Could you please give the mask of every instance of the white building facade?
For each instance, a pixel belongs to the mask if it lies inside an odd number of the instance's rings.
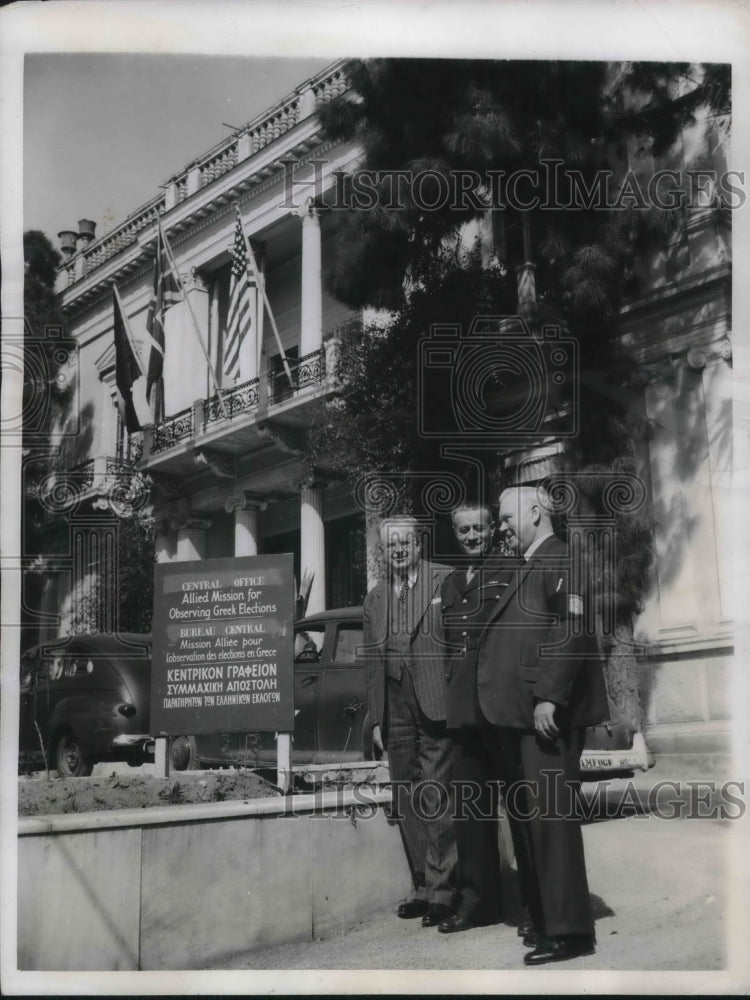
[[[342,326],[361,319],[326,292],[321,274],[335,250],[324,205],[334,194],[337,172],[354,168],[360,151],[353,145],[323,140],[315,109],[347,90],[344,60],[327,68],[165,183],[159,195],[102,238],[84,243],[60,268],[61,295],[68,331],[78,343],[81,433],[70,446],[68,466],[78,478],[78,501],[70,522],[83,538],[46,598],[49,613],[69,603],[78,580],[95,569],[106,497],[120,464],[134,464],[153,478],[152,502],[158,526],[157,557],[163,561],[294,551],[296,579],[312,578],[308,611],[360,603],[368,586],[365,521],[350,486],[306,461],[306,434],[331,386],[332,365]],[[725,753],[729,750],[732,631],[729,605],[731,538],[726,514],[731,472],[731,254],[728,212],[708,195],[705,205],[689,212],[669,251],[646,263],[641,290],[622,310],[623,337],[639,364],[636,385],[652,430],[641,468],[655,517],[656,561],[652,585],[636,636],[645,645],[641,688],[652,749],[666,753]],[[116,282],[136,340],[144,344],[158,215],[173,249],[187,298],[166,312],[163,416],[137,440],[127,441],[115,408],[112,283]],[[260,306],[241,360],[240,381],[231,383],[223,371],[230,263],[237,207],[254,250],[291,375],[289,380],[268,314]],[[512,458],[518,481],[534,481],[554,466],[555,445]],[[194,326],[199,330],[220,385],[215,386]],[[114,622],[117,610],[110,606],[103,622]]]

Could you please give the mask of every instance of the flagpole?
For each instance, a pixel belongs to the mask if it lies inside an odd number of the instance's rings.
[[[130,328],[129,321],[120,296],[117,284],[113,282],[112,287],[123,321],[124,329],[142,376],[146,377],[146,373],[143,367],[142,361]]]
[[[252,267],[256,285],[260,289],[279,349],[283,366],[289,380],[290,386],[294,390],[294,382],[288,362],[274,318],[265,288],[265,283],[260,280],[260,276],[250,242],[244,229],[239,206],[236,202],[235,207],[245,245],[247,258]]]
[[[224,402],[220,386],[201,333],[191,304],[186,294],[168,241],[159,216],[156,215],[158,228],[161,233],[163,243],[172,272],[192,321],[196,335],[207,363],[208,368],[214,383],[223,417],[227,419],[229,415]]]

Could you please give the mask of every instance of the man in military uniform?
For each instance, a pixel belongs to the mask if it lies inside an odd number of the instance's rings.
[[[469,502],[452,511],[452,525],[465,563],[445,580],[441,593],[445,635],[449,650],[447,670],[446,723],[452,738],[454,824],[458,853],[458,884],[460,899],[456,913],[440,923],[437,929],[442,933],[452,933],[499,921],[501,913],[497,810],[498,806],[497,781],[479,727],[476,676],[478,648],[481,632],[496,604],[513,579],[513,568],[520,560],[492,552],[493,531],[492,512],[486,504]]]
[[[553,534],[548,497],[537,487],[516,487],[500,495],[499,529],[507,544],[524,558],[524,566],[514,571],[512,582],[498,598],[478,640],[477,691],[482,718],[483,740],[493,758],[494,770],[503,783],[523,898],[533,919],[534,949],[523,958],[526,965],[542,965],[593,953],[595,943],[580,820],[575,801],[585,728],[609,718],[607,697],[595,636],[587,626],[582,574],[574,571],[566,544]]]

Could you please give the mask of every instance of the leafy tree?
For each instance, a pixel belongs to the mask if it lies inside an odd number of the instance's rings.
[[[325,455],[352,480],[369,471],[412,471],[441,468],[439,451],[417,433],[416,344],[434,322],[466,324],[475,314],[521,311],[537,330],[542,320],[557,320],[577,341],[580,360],[580,434],[566,445],[565,468],[578,474],[582,510],[600,513],[612,474],[637,472],[637,445],[647,430],[623,384],[630,363],[617,334],[622,297],[636,289],[635,258],[666,242],[685,214],[641,207],[624,186],[612,211],[591,206],[572,207],[563,189],[557,201],[543,188],[539,205],[520,212],[509,201],[494,215],[504,224],[494,269],[482,269],[478,255],[453,253],[460,227],[485,214],[488,201],[449,203],[425,212],[425,188],[418,199],[409,178],[430,170],[435,191],[457,171],[475,170],[484,178],[528,170],[547,177],[552,163],[564,178],[574,171],[588,190],[604,170],[625,179],[625,144],[635,142],[658,157],[670,149],[685,128],[707,111],[720,122],[729,112],[729,68],[672,64],[379,59],[353,62],[349,74],[352,93],[320,110],[323,127],[330,139],[355,140],[363,150],[361,169],[374,172],[375,204],[335,214],[337,256],[326,277],[333,293],[353,306],[375,306],[395,311],[386,327],[368,329],[339,356],[340,388],[316,434],[314,455]],[[614,600],[617,626],[608,646],[610,694],[618,709],[641,724],[631,620],[645,594],[652,557],[649,516],[642,510],[617,517],[617,566],[597,581],[604,602]],[[508,282],[513,266],[530,259],[536,267],[536,294],[515,299]],[[502,485],[500,454],[487,467],[488,479]],[[351,180],[343,193],[357,194]],[[417,499],[403,496],[406,507]]]

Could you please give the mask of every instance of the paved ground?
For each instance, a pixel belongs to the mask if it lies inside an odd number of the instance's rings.
[[[584,832],[598,943],[597,953],[553,968],[573,970],[718,970],[726,967],[727,846],[733,824],[727,820],[695,819],[662,820],[647,814],[586,825]],[[503,924],[448,936],[421,927],[419,921],[400,921],[390,909],[343,933],[328,939],[281,946],[248,954],[244,959],[218,968],[249,969],[450,969],[522,970],[524,949],[513,926]],[[514,871],[509,871],[506,888],[511,907],[518,905]]]

